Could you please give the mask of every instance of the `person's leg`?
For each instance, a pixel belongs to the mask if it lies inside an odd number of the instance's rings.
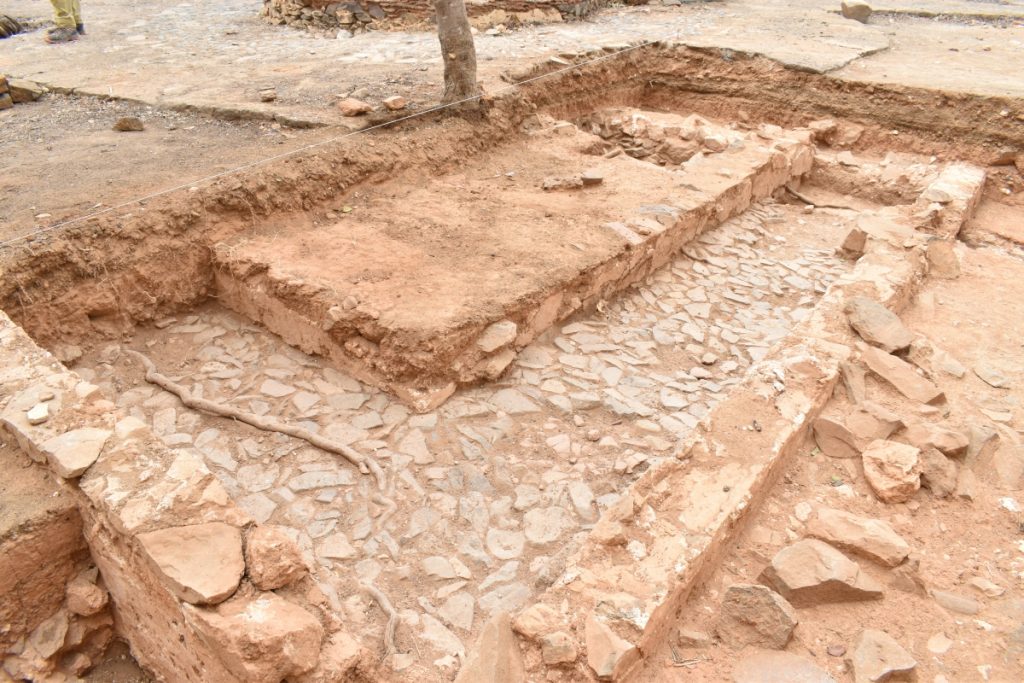
[[[75,0],[50,0],[54,10],[54,20],[56,27],[48,32],[45,37],[45,41],[49,43],[66,43],[77,39],[78,35],[76,25],[74,4]]]
[[[73,4],[73,15],[75,20],[77,32],[81,35],[85,34],[84,24],[81,17],[80,0],[72,0]]]
[[[57,28],[75,28],[77,23],[75,19],[75,5],[78,3],[74,0],[50,0],[54,10],[54,22]]]

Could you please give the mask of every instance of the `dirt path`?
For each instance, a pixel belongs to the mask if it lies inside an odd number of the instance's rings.
[[[200,115],[157,109],[143,105],[83,97],[50,96],[5,112],[0,133],[5,154],[0,159],[0,238],[23,234],[66,217],[81,215],[153,192],[157,192],[258,159],[277,154],[329,136],[327,130],[301,131],[266,122],[227,122]],[[111,126],[124,116],[136,116],[146,124],[143,132],[116,132]]]

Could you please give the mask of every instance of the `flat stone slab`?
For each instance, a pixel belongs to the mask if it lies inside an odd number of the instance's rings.
[[[733,683],[837,683],[833,677],[810,660],[791,653],[766,650],[760,650],[743,656],[737,663],[732,676]]]
[[[945,400],[944,394],[933,382],[918,374],[910,364],[895,356],[873,347],[867,347],[862,352],[862,358],[868,368],[895,388],[907,398],[927,404],[940,403]]]
[[[241,536],[237,528],[224,523],[211,523],[176,527],[140,534],[137,538],[154,566],[166,579],[177,597],[192,604],[215,604],[223,601],[234,593],[245,570],[242,548]]]
[[[260,227],[216,248],[217,295],[226,305],[264,325],[304,351],[327,357],[336,367],[393,392],[417,410],[428,410],[444,401],[458,385],[494,379],[512,362],[516,352],[548,327],[579,308],[606,299],[667,261],[679,247],[807,170],[811,162],[809,143],[786,131],[738,131],[702,121],[703,137],[721,143],[722,151],[705,150],[682,166],[671,168],[621,155],[610,159],[586,150],[601,146],[601,139],[567,124],[543,127],[515,144],[470,159],[459,172],[424,180],[419,170],[348,199],[321,224],[277,223]],[[602,184],[570,190],[543,191],[544,180],[577,176],[585,170],[602,175]],[[680,115],[638,113],[648,125],[669,129],[695,125]]]
[[[65,478],[75,478],[81,476],[98,458],[107,440],[112,435],[110,430],[87,427],[73,430],[52,438],[42,444],[42,450],[54,472]]]
[[[860,517],[841,510],[822,507],[817,510],[815,517],[808,523],[808,535],[823,540],[837,547],[869,558],[886,566],[894,567],[900,564],[910,552],[910,545],[884,520]]]
[[[859,566],[830,545],[814,539],[805,539],[779,551],[762,573],[761,580],[775,589],[792,604],[799,607],[810,606],[825,603],[877,599],[882,598],[882,587],[862,571]]]

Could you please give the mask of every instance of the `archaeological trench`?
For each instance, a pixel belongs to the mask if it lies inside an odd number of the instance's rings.
[[[938,341],[910,332],[897,318],[932,279],[955,271],[962,227],[983,202],[987,177],[1024,145],[1019,102],[858,83],[787,69],[762,57],[660,44],[612,55],[621,45],[575,55],[576,62],[607,57],[487,99],[479,109],[425,116],[17,243],[2,252],[0,367],[4,513],[0,530],[0,679],[75,681],[119,638],[153,680],[218,682],[667,680],[643,669],[658,652],[698,652],[688,601],[714,571],[805,443],[845,461],[870,487],[873,503],[968,506],[991,441],[946,428],[942,385],[965,371]],[[766,556],[762,582],[731,589],[732,608],[793,614],[819,602],[880,598],[879,572],[908,572],[913,553],[887,523],[822,509],[813,532],[795,534]],[[721,624],[717,638],[759,643],[782,628],[753,618]],[[882,639],[861,644],[885,650],[893,672],[909,670],[899,644]],[[508,79],[523,80],[560,67],[547,62]],[[897,399],[917,418],[904,424],[894,412]]]

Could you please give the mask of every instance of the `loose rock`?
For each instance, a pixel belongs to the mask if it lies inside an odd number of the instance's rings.
[[[907,674],[914,670],[917,664],[913,657],[891,637],[883,631],[864,629],[850,658],[855,683],[872,683],[889,680],[894,677]]]
[[[345,98],[336,103],[337,108],[344,117],[355,117],[364,115],[372,111],[372,106],[365,102],[354,98]]]
[[[781,595],[763,585],[743,584],[734,584],[726,590],[716,628],[718,634],[727,645],[736,649],[751,645],[773,649],[782,649],[787,645],[798,622],[795,610]]]
[[[26,413],[26,419],[30,425],[38,425],[46,422],[50,415],[48,405],[45,403],[39,403],[30,408]]]
[[[852,601],[882,598],[882,586],[862,572],[858,565],[824,542],[813,539],[806,539],[780,550],[761,574],[760,580],[777,591],[793,605],[800,607],[833,602]]]
[[[872,441],[880,439],[886,439],[904,426],[902,420],[895,414],[869,401],[864,401],[860,409],[854,411],[847,416],[846,423],[858,446],[862,448]]]
[[[921,450],[936,449],[949,457],[961,457],[967,453],[969,442],[968,437],[962,433],[942,426],[929,423],[919,423],[908,426],[904,434],[905,438],[913,445]]]
[[[951,611],[962,614],[969,615],[975,615],[981,611],[981,606],[976,600],[947,591],[933,590],[931,594],[934,600],[941,606]]]
[[[815,442],[825,455],[836,458],[853,458],[859,455],[860,451],[856,444],[856,440],[853,434],[842,424],[834,420],[822,417],[814,421],[813,428]]]
[[[861,23],[866,23],[872,13],[872,9],[868,4],[860,2],[841,2],[841,13],[843,17],[857,21]]]
[[[508,613],[501,613],[492,618],[483,628],[476,644],[470,656],[460,670],[455,683],[519,683],[526,680],[525,669],[515,636],[512,632]]]
[[[809,536],[823,540],[837,547],[865,557],[890,567],[898,566],[909,554],[910,546],[886,521],[861,517],[843,511],[820,507],[808,525],[807,532]]]
[[[584,187],[584,182],[580,175],[565,177],[549,177],[544,179],[541,186],[544,191],[553,191],[576,190]]]
[[[144,130],[144,123],[139,119],[135,117],[123,117],[118,119],[113,126],[113,130],[121,132],[139,132]]]
[[[834,678],[810,660],[787,652],[761,650],[744,656],[735,665],[732,676],[733,683],[836,683]]]
[[[913,366],[890,354],[873,347],[863,349],[862,358],[872,371],[891,384],[907,398],[927,404],[939,403],[945,400],[943,392],[932,382],[916,373]]]
[[[982,359],[976,363],[973,369],[976,375],[986,383],[995,388],[1008,388],[1011,383],[1005,372],[995,363],[987,359]]]
[[[864,340],[890,353],[907,349],[914,340],[914,335],[903,324],[899,317],[875,301],[865,297],[852,297],[846,303],[844,308],[849,323]]]
[[[956,489],[958,478],[958,469],[956,463],[947,458],[944,454],[933,448],[929,448],[921,452],[921,467],[922,471],[921,480],[922,486],[928,489],[938,498],[945,498],[950,496]]]
[[[514,342],[518,331],[518,327],[516,323],[510,320],[503,320],[490,324],[477,339],[477,346],[486,353],[491,353]]]
[[[15,104],[25,103],[37,100],[45,93],[45,89],[40,85],[34,82],[22,79],[10,78],[8,82],[10,96]]]
[[[860,258],[865,252],[867,240],[867,233],[863,230],[859,228],[853,228],[846,236],[840,248],[840,254],[846,257],[854,260]]]
[[[112,432],[110,430],[93,428],[80,428],[65,433],[47,440],[41,445],[41,449],[53,470],[62,477],[69,479],[81,476],[98,458]]]
[[[578,656],[578,651],[574,639],[567,633],[563,631],[557,631],[544,636],[540,640],[542,658],[546,665],[553,666],[574,663]]]
[[[919,449],[908,445],[887,441],[878,440],[871,443],[861,454],[865,477],[878,498],[887,503],[899,503],[908,501],[920,487],[921,466]]]
[[[390,111],[397,111],[406,108],[408,102],[404,97],[396,95],[385,98],[383,101],[384,106]]]
[[[940,240],[932,240],[928,245],[926,254],[929,265],[929,274],[939,278],[948,279],[954,279],[960,276],[960,263],[951,242]]]
[[[545,634],[557,630],[561,625],[561,620],[557,611],[544,603],[538,603],[523,610],[513,621],[513,627],[516,632],[531,640],[535,640]]]
[[[108,604],[108,593],[85,576],[80,575],[68,583],[66,590],[66,601],[68,609],[75,614],[88,617],[97,614]]]
[[[623,656],[634,648],[632,644],[620,637],[606,625],[598,620],[592,613],[586,621],[585,634],[588,664],[600,680],[610,679],[613,675],[616,667]]]
[[[298,547],[279,527],[269,526],[257,526],[249,533],[245,551],[248,574],[254,585],[261,590],[274,590],[290,584],[302,577],[308,571]]]

